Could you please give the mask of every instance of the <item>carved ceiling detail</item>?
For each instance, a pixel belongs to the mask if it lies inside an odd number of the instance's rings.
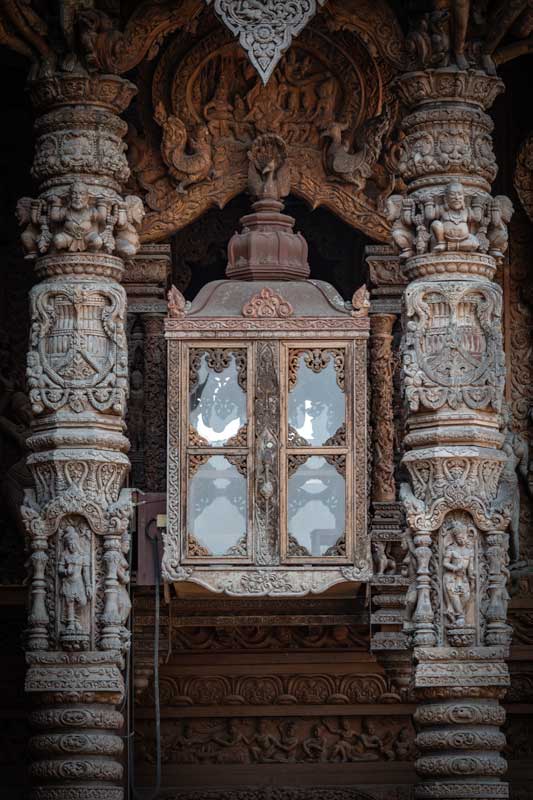
[[[214,0],[214,8],[218,17],[237,39],[266,86],[282,56],[289,48],[294,37],[298,36],[308,23],[317,14],[318,5],[322,6],[327,0],[294,0],[289,3],[282,0]],[[206,0],[207,5],[211,4],[213,0]]]
[[[141,101],[139,130],[146,132],[144,139],[132,124],[129,135],[129,160],[134,182],[131,188],[143,194],[148,211],[142,231],[142,241],[154,241],[167,237],[203,214],[212,205],[224,206],[229,200],[246,189],[249,165],[248,151],[258,136],[271,133],[282,138],[287,146],[292,191],[314,207],[325,205],[350,225],[381,241],[386,241],[390,227],[381,210],[395,183],[393,157],[396,150],[391,134],[396,118],[396,103],[388,94],[389,69],[351,33],[339,30],[332,36],[318,16],[302,33],[276,67],[265,86],[242,49],[221,27],[207,34],[183,54],[183,39],[177,36],[158,61],[149,84],[147,77],[141,79],[140,93]]]

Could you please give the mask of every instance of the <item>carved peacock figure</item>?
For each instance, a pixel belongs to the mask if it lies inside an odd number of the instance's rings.
[[[206,126],[199,126],[195,137],[191,139],[189,147],[190,153],[186,153],[188,136],[187,130],[180,118],[174,115],[168,115],[162,103],[159,103],[155,110],[154,118],[158,125],[162,128],[163,134],[161,149],[162,156],[169,169],[172,176],[178,182],[177,193],[185,193],[190,187],[207,179],[211,176],[212,164],[212,150],[210,134]]]
[[[349,152],[350,146],[349,142],[343,139],[343,132],[348,129],[348,124],[334,121],[323,130],[322,136],[332,140],[325,150],[325,161],[327,174],[334,180],[355,185],[358,191],[362,191],[371,175],[381,152],[383,140],[390,125],[390,110],[386,107],[380,115],[368,120],[355,134],[355,145],[358,149],[353,153]]]
[[[287,195],[290,190],[290,169],[286,144],[282,138],[274,134],[263,134],[256,139],[248,153],[249,162],[248,183],[248,191],[256,199],[270,199],[279,200]]]

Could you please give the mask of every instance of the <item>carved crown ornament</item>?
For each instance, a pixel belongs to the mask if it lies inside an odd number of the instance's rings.
[[[391,67],[350,31],[331,32],[321,15],[317,15],[293,42],[289,50],[281,56],[265,85],[243,50],[222,26],[208,28],[184,50],[183,38],[176,37],[161,56],[150,79],[142,72],[139,87],[139,120],[131,124],[126,139],[132,177],[128,188],[143,198],[147,211],[140,237],[145,242],[159,240],[184,227],[214,205],[222,207],[248,187],[250,156],[254,143],[263,136],[278,137],[285,147],[290,168],[291,190],[314,207],[325,205],[348,223],[380,241],[387,241],[390,228],[383,211],[385,197],[395,188],[402,189],[395,181],[393,130],[397,115],[396,103],[388,91]]]
[[[293,38],[300,33],[326,0],[298,0],[288,3],[283,0],[229,0],[214,0],[214,9],[219,18],[239,41],[265,85],[268,81],[282,56],[290,46]],[[213,0],[206,0],[207,5],[211,4]]]

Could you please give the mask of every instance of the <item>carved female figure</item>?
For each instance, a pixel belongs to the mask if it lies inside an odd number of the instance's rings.
[[[76,607],[85,607],[92,596],[89,558],[83,551],[79,533],[73,525],[67,525],[63,534],[62,541],[63,549],[58,566],[58,573],[61,579],[59,594],[63,599],[65,611],[65,632],[80,632],[80,624],[76,616]]]
[[[466,524],[459,520],[454,520],[447,530],[451,536],[451,542],[445,547],[443,562],[443,588],[446,607],[445,612],[451,624],[463,627],[466,623],[466,615],[475,577],[474,558],[474,553],[468,542],[468,530]]]

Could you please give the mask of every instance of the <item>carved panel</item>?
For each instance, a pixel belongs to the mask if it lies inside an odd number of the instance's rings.
[[[491,284],[471,284],[436,281],[431,283],[420,283],[410,286],[405,292],[405,328],[407,332],[403,344],[403,363],[406,399],[412,412],[422,408],[436,410],[446,406],[453,408],[464,405],[471,409],[491,408],[498,412],[501,408],[505,376],[502,335],[500,326],[502,309],[501,289]]]
[[[225,719],[189,719],[163,722],[162,741],[163,764],[229,764],[345,763],[410,760],[413,754],[414,732],[410,722],[401,718],[382,719],[375,717],[354,718],[346,717],[270,718],[232,718]],[[137,753],[139,760],[154,764],[155,756],[151,726],[144,722],[139,724],[140,734]]]
[[[315,206],[324,204],[333,209],[342,219],[382,241],[387,237],[387,224],[375,200],[375,189],[365,193],[366,182],[374,183],[380,196],[391,191],[387,170],[379,161],[382,149],[388,153],[392,114],[384,109],[379,88],[383,84],[379,64],[355,37],[341,30],[332,38],[318,18],[313,26],[306,28],[280,62],[265,87],[249,63],[243,50],[218,29],[197,41],[185,55],[178,39],[168,47],[157,66],[151,88],[142,87],[146,98],[152,90],[152,108],[144,108],[146,141],[132,129],[135,145],[132,166],[137,183],[148,190],[145,200],[151,210],[144,222],[143,241],[159,239],[174,232],[200,215],[214,202],[222,206],[246,187],[248,172],[247,151],[256,137],[269,132],[282,137],[287,144],[293,190]],[[162,87],[170,86],[170,101]],[[154,112],[157,129],[149,120]]]

